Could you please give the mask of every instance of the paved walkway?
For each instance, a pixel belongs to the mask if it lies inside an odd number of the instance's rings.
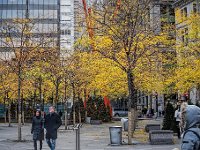
[[[112,123],[100,125],[84,125],[81,129],[81,150],[134,150],[171,150],[175,148],[180,146],[178,144],[172,145],[162,145],[154,146],[150,145],[147,143],[139,143],[135,145],[112,146],[109,145],[110,140],[109,139],[109,126],[118,125],[122,124],[119,122],[114,122],[116,123]],[[11,127],[7,127],[7,125],[5,124],[0,124],[0,150],[33,150],[32,136],[30,132],[31,127],[30,124],[26,124],[26,125],[22,127],[22,132],[23,138],[27,141],[25,142],[16,142],[17,136],[17,125],[15,124]],[[59,150],[75,150],[75,131],[69,130],[64,130],[64,127],[62,126],[59,131],[58,136],[56,149]],[[43,149],[45,150],[49,150],[49,149],[45,141],[44,142]],[[122,140],[126,141],[126,138]]]

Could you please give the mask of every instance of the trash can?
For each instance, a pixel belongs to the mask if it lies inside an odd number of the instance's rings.
[[[121,145],[122,143],[122,127],[120,126],[111,126],[113,127],[109,127],[110,137],[110,144],[113,146]]]
[[[86,117],[86,123],[89,124],[91,123],[91,117]]]
[[[122,126],[124,131],[128,131],[128,119],[126,118],[122,118],[121,120]]]
[[[124,123],[124,131],[128,131],[128,118]]]

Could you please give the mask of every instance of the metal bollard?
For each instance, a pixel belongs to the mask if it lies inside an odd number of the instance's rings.
[[[74,130],[76,130],[76,150],[80,150],[80,128],[82,125],[83,124],[78,124],[74,126]]]

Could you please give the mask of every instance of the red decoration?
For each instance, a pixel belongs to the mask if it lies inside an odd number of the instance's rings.
[[[110,112],[110,116],[112,116],[112,108],[110,102],[110,101],[105,95],[104,99],[104,103],[106,107],[109,107]]]

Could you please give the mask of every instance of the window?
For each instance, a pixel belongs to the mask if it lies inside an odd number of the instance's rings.
[[[38,4],[42,4],[43,6],[43,0],[40,0],[39,0]],[[48,1],[46,0],[44,0],[44,1]]]
[[[183,7],[185,8],[181,9],[181,19],[182,21],[186,20],[187,16],[188,16],[187,11],[187,7]]]
[[[57,0],[44,0],[44,4],[49,4],[47,5],[52,4],[50,5],[55,4],[53,5],[57,4]]]
[[[185,37],[185,41],[184,42],[187,47],[189,41],[188,40],[188,28],[186,28],[184,29]]]
[[[18,13],[17,17],[18,15],[18,18],[25,18],[25,10],[18,10],[17,14]]]
[[[7,19],[11,19],[12,17],[12,10],[7,10]]]
[[[39,16],[38,11],[39,10],[30,10],[29,12],[29,16],[31,19],[38,18],[38,14]]]
[[[57,16],[57,10],[44,10],[44,18],[50,18],[48,19],[52,18],[55,18],[56,20]]]
[[[182,28],[181,35],[181,39],[184,45],[187,46],[189,41],[188,40],[188,28],[184,28],[183,30]]]
[[[39,4],[39,1],[41,0],[30,0],[30,2],[28,3],[33,4]]]
[[[61,12],[61,15],[66,16],[72,16],[72,13],[70,12]]]
[[[40,19],[44,19],[42,18],[44,17],[43,10],[37,10],[38,12],[39,17],[38,15],[39,20]]]
[[[61,35],[71,35],[71,30],[65,29],[66,30],[61,30]]]
[[[8,0],[3,0],[2,3],[3,4],[7,4],[8,2]]]
[[[187,18],[187,7],[183,8],[183,17],[186,18]]]
[[[139,104],[141,104],[141,99],[139,99]]]
[[[194,2],[193,7],[193,12],[196,13],[197,13],[197,6]]]
[[[7,17],[6,18],[7,15],[6,10],[1,10],[2,12],[2,19],[6,19]]]
[[[17,4],[18,2],[18,0],[8,0],[8,4]]]
[[[20,4],[26,4],[26,0],[17,0],[17,3]]]
[[[71,30],[67,30],[67,35],[71,35]]]
[[[12,18],[17,18],[17,10],[12,10]]]

